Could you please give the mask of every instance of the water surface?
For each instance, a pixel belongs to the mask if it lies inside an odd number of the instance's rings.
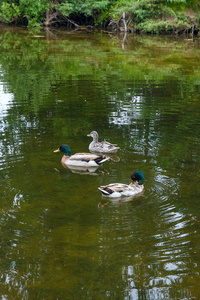
[[[1,125],[0,156],[1,181],[0,226],[1,299],[149,299],[200,299],[199,281],[200,263],[199,195],[200,89],[200,52],[199,41],[174,37],[128,36],[123,45],[123,36],[103,33],[55,31],[37,34],[27,30],[0,27],[0,121]],[[88,151],[88,146],[91,141],[86,135],[93,130],[99,131],[100,139],[119,144],[118,160],[110,160],[92,174],[73,172],[60,164],[61,155],[52,152],[65,142],[70,146],[72,153]],[[130,201],[109,201],[101,196],[98,186],[114,182],[130,183],[130,173],[137,169],[142,170],[146,178],[144,192]]]

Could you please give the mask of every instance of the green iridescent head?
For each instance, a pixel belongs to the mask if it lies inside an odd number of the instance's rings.
[[[131,176],[132,181],[137,181],[139,185],[142,185],[144,183],[145,179],[145,178],[144,174],[140,171],[136,171],[132,173]]]
[[[62,152],[65,154],[63,155],[70,156],[71,156],[71,151],[68,145],[63,145],[65,144],[62,145],[56,150],[53,152]]]

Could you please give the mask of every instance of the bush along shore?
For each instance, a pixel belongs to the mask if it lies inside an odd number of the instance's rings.
[[[23,25],[31,27],[52,26],[66,26],[70,29],[79,28],[102,28],[112,30],[130,32],[136,32],[160,34],[174,34],[189,33],[193,35],[198,33],[200,29],[200,2],[196,0],[119,0],[33,0],[0,0],[0,22],[8,24]]]

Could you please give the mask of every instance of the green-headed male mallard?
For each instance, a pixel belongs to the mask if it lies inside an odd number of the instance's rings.
[[[109,159],[109,158],[103,155],[99,155],[88,153],[77,153],[73,155],[71,155],[71,151],[68,145],[61,145],[58,149],[53,152],[63,152],[64,154],[61,160],[61,163],[66,165],[75,166],[92,167],[99,166]]]
[[[131,176],[132,182],[128,185],[121,183],[113,183],[105,186],[101,186],[98,188],[102,193],[103,196],[113,198],[126,197],[130,197],[135,195],[143,191],[144,187],[143,183],[144,183],[145,178],[143,173],[140,171],[136,171],[131,174]]]

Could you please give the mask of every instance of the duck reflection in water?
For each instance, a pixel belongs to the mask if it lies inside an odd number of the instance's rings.
[[[134,196],[130,197],[126,197],[110,198],[102,197],[101,201],[99,202],[98,207],[99,209],[103,209],[110,206],[118,206],[122,205],[126,203],[132,203],[130,204],[138,206],[142,205],[143,201],[143,190],[141,193],[137,194]]]
[[[98,175],[103,171],[99,172],[95,172],[100,168],[98,167],[86,167],[76,166],[72,166],[68,165],[68,167],[65,163],[61,162],[62,166],[66,169],[68,169],[73,173],[79,174],[82,175],[94,175],[94,176]]]

